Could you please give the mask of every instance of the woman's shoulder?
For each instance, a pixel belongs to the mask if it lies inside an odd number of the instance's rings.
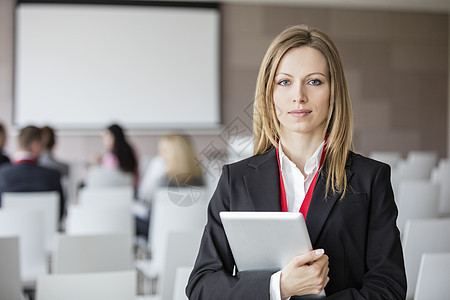
[[[240,170],[244,171],[249,169],[253,169],[258,167],[267,163],[271,163],[276,162],[276,153],[275,149],[273,149],[261,154],[256,154],[238,161],[228,164],[224,165],[229,169],[234,171],[238,171]]]
[[[389,165],[385,163],[368,157],[361,154],[350,151],[347,160],[347,165],[349,165],[354,168],[372,169],[376,169],[377,170],[383,167],[385,168],[389,168],[390,169]]]

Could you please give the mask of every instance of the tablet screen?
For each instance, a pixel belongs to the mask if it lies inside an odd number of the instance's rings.
[[[278,212],[234,212],[224,211],[219,214],[239,272],[240,271],[253,270],[281,270],[294,256],[305,253],[312,250],[310,239],[302,213]]]

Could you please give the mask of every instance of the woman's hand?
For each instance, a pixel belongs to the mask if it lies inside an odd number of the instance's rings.
[[[324,249],[317,249],[295,257],[282,269],[281,273],[280,284],[281,298],[284,299],[296,295],[319,294],[324,288],[329,281],[328,274],[329,269],[328,266],[328,256],[324,254]]]

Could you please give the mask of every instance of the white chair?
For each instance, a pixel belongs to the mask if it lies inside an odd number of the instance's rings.
[[[89,171],[85,180],[85,185],[86,187],[123,186],[133,186],[134,176],[132,173],[127,173],[120,170],[113,169],[115,170],[106,169],[100,166],[93,166]]]
[[[122,271],[120,272],[88,273],[68,274],[55,274],[43,276],[39,278],[37,283],[36,300],[81,300],[98,300],[102,299],[115,300],[134,300],[136,296],[136,275],[135,271]]]
[[[407,155],[406,160],[399,162],[397,167],[400,180],[405,179],[430,179],[430,175],[433,168],[436,166],[438,158],[437,153],[432,151],[410,151]]]
[[[194,189],[186,188],[162,188],[156,191],[151,212],[149,228],[149,236],[148,245],[151,250],[152,257],[157,261],[159,257],[163,258],[164,248],[164,243],[167,239],[168,233],[172,231],[181,231],[201,229],[205,226],[207,217],[207,205],[209,201],[209,194],[201,187],[194,187]],[[190,203],[193,205],[187,206],[181,206],[180,203]]]
[[[400,160],[401,160],[401,156],[400,152],[396,151],[374,151],[370,152],[369,157],[376,160],[389,164],[391,168],[395,168]]]
[[[60,196],[57,191],[49,191],[47,192],[6,192],[2,194],[2,205],[5,209],[10,208],[14,208],[37,209],[43,213],[43,225],[45,244],[45,248],[48,254],[50,254],[52,250],[54,237],[57,232],[58,228],[59,207],[60,205],[59,200]]]
[[[132,247],[133,238],[135,229],[134,220],[131,213],[131,208],[127,206],[119,206],[103,207],[91,206],[91,207],[72,205],[68,211],[66,222],[66,234],[71,235],[90,235],[113,234],[126,234],[129,238],[129,246]]]
[[[16,237],[8,237],[0,238],[0,299],[23,300],[22,287],[20,276],[19,255],[19,239],[16,235]]]
[[[166,245],[166,256],[164,260],[164,267],[160,277],[158,279],[157,291],[161,296],[161,300],[173,300],[176,272],[178,267],[187,267],[192,269],[198,252],[202,231],[198,230],[199,231],[185,232],[187,231],[173,232],[169,233]]]
[[[188,299],[185,293],[185,288],[187,285],[190,274],[192,271],[192,267],[178,267],[176,271],[174,287],[174,291],[173,300],[188,300]]]
[[[169,232],[184,231],[201,231],[206,224],[207,208],[207,204],[209,200],[209,193],[202,191],[197,195],[195,191],[193,195],[189,188],[181,188],[177,189],[169,188],[163,188],[156,192],[151,213],[149,229],[149,242],[148,246],[151,252],[151,260],[137,260],[136,267],[148,278],[155,279],[162,271],[164,266],[165,254],[167,250],[167,243]],[[191,203],[194,202],[191,206],[179,206],[174,203]],[[191,197],[187,200],[181,200],[186,197]]]
[[[133,220],[131,214],[131,208],[127,206],[102,207],[87,207],[74,205],[69,208],[66,223],[66,233],[72,235],[80,235],[113,234],[127,234],[131,235],[133,232]]]
[[[450,252],[445,253],[424,253],[422,256],[414,299],[417,300],[429,300],[427,299],[443,300],[448,299],[450,295]]]
[[[0,237],[4,237],[19,236],[19,242],[20,273],[21,275],[22,285],[26,287],[33,287],[38,276],[42,275],[47,273],[46,257],[44,247],[44,239],[43,230],[42,213],[34,210],[26,210],[14,209],[0,209]]]
[[[441,160],[439,166],[433,170],[431,177],[431,181],[435,183],[440,184],[439,207],[439,212],[440,216],[450,216],[450,162],[447,160]]]
[[[110,235],[75,236],[61,235],[56,238],[56,247],[53,272],[61,274],[70,273],[104,272],[108,271],[123,271],[131,269],[131,257],[132,259],[131,249],[127,243],[129,242],[129,236],[125,235],[110,234]]]
[[[106,187],[86,187],[80,190],[78,199],[79,201],[78,205],[96,205],[105,207],[112,205],[126,205],[131,206],[133,203],[133,197],[134,191],[132,186],[128,186],[124,186]]]
[[[429,180],[431,176],[432,169],[436,166],[437,160],[437,153],[430,151],[412,151],[408,153],[406,160],[402,160],[398,162],[397,166],[393,169],[392,174],[392,183],[395,195],[397,195],[398,188],[400,183],[404,180],[414,179],[425,180]]]
[[[421,258],[423,253],[432,252],[450,252],[450,240],[448,237],[448,233],[450,230],[450,219],[418,219],[414,220],[408,220],[405,227],[405,232],[402,240],[403,246],[405,265],[408,285],[407,294],[407,299],[411,299],[413,298],[418,276]]]
[[[430,182],[426,180],[405,180],[400,183],[397,202],[399,212],[397,222],[400,232],[403,233],[406,220],[408,219],[421,218],[437,218],[439,215],[438,209],[439,199],[439,185]]]

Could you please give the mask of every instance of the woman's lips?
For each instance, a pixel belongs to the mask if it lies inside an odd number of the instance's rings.
[[[312,111],[307,109],[301,109],[299,110],[293,110],[288,112],[288,114],[296,118],[303,118],[309,115]]]

